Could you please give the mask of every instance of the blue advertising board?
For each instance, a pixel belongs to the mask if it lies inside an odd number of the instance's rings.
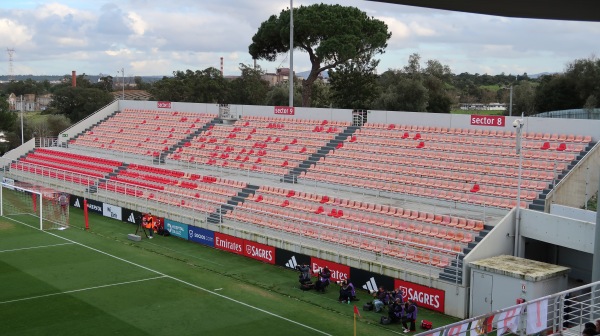
[[[214,232],[209,230],[192,226],[188,226],[188,239],[197,243],[209,246],[214,247]]]
[[[165,219],[164,222],[164,227],[170,234],[170,235],[185,239],[187,240],[188,238],[188,225],[167,219]]]

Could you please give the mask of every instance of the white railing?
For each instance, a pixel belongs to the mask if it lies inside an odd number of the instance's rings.
[[[429,336],[449,336],[484,335],[490,334],[501,335],[505,333],[510,333],[518,335],[543,335],[555,334],[581,336],[586,322],[594,322],[600,318],[600,281],[543,297],[472,318],[426,331],[419,334]]]
[[[58,138],[56,137],[36,137],[35,140],[35,147],[59,147],[60,143],[59,145]]]
[[[101,107],[93,113],[87,116],[76,123],[72,125],[60,132],[60,136],[62,136],[62,134],[68,134],[69,131],[78,127],[83,123],[87,122],[92,119],[98,117],[98,112],[103,110],[105,109],[116,102],[117,108],[118,106],[118,100],[114,100],[109,103]],[[77,134],[78,134],[82,132],[78,131]]]
[[[225,217],[219,209],[224,205],[228,205],[226,201],[221,202],[205,197],[201,194],[197,197],[123,182],[110,180],[102,177],[78,173],[26,162],[12,161],[12,165],[4,166],[8,171],[13,170],[12,177],[19,176],[19,172],[33,174],[45,183],[53,182],[56,186],[57,182],[74,184],[89,193],[91,188],[95,188],[99,196],[105,193],[115,193],[119,195],[124,195],[133,200],[135,204],[146,207],[167,206],[166,213],[180,215],[184,212],[189,212],[191,218],[199,219],[206,223],[208,216],[212,213],[218,214],[221,223]],[[236,211],[251,213],[270,220],[277,220],[283,223],[294,225],[298,231],[307,230],[322,233],[334,233],[351,236],[357,240],[366,240],[379,244],[376,250],[371,253],[374,257],[372,261],[383,262],[383,250],[392,247],[398,247],[414,253],[420,253],[423,259],[433,261],[434,256],[448,261],[448,266],[457,274],[464,268],[458,266],[460,257],[464,253],[436,247],[371,233],[352,227],[340,227],[332,224],[298,218],[291,216],[247,208],[240,208]],[[414,262],[412,268],[426,274],[431,278],[437,278],[441,269],[425,263]],[[360,244],[353,248],[358,251],[370,251]],[[262,228],[261,224],[249,222],[253,226]],[[402,259],[401,261],[410,262],[403,259],[390,256],[386,259]],[[209,205],[210,210],[201,206],[204,204]],[[459,284],[457,275],[455,283]],[[122,200],[124,197],[114,197]],[[269,205],[277,207],[274,203]],[[6,170],[3,175],[8,175]],[[359,224],[357,221],[351,224]]]

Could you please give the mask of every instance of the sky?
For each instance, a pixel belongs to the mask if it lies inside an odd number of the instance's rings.
[[[224,58],[224,75],[239,75],[239,63],[252,64],[252,59],[248,52],[248,46],[261,23],[291,5],[288,0],[123,0],[117,1],[95,0],[0,0],[0,40],[4,54],[0,63],[0,75],[10,73],[9,49],[13,49],[13,74],[18,75],[65,75],[75,71],[91,75],[134,76],[170,76],[175,70],[201,70],[211,67],[220,68],[220,57]],[[380,62],[378,72],[403,68],[412,53],[420,54],[422,62],[433,58],[449,66],[453,73],[508,74],[562,72],[568,63],[578,59],[600,55],[600,23],[533,19],[521,19],[455,12],[356,0],[334,1],[312,1],[294,0],[294,7],[323,2],[358,7],[369,15],[385,22],[392,35],[385,53],[379,56]],[[294,70],[299,73],[310,69],[307,53],[294,51]],[[282,56],[274,62],[257,61],[263,70],[271,72],[280,67],[289,67],[289,57]]]

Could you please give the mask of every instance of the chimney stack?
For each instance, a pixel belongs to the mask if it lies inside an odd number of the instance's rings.
[[[72,87],[76,87],[76,71],[72,71]]]

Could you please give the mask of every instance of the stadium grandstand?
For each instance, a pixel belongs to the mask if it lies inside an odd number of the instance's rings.
[[[314,270],[328,265],[335,281],[351,277],[358,289],[402,288],[423,307],[460,318],[471,318],[513,305],[520,299],[534,300],[547,295],[563,292],[592,280],[595,224],[588,211],[581,210],[598,190],[600,170],[600,121],[465,115],[448,115],[402,112],[203,104],[122,100],[113,102],[65,131],[56,139],[34,139],[4,155],[4,178],[15,181],[30,180],[71,194],[71,206],[83,198],[119,209],[156,214],[164,218],[174,236],[293,269],[299,263],[311,264]],[[532,261],[561,268],[557,272],[531,280],[516,274],[517,288],[503,287],[504,294],[488,302],[488,296],[475,297],[475,282],[491,292],[494,287],[473,278],[475,271],[499,269],[498,265],[481,266],[481,262],[503,256],[514,256],[510,262],[520,266]],[[247,241],[263,248],[258,256],[241,248]],[[547,286],[542,279],[557,278],[557,285]],[[131,217],[120,214],[114,218],[131,222]],[[548,287],[552,292],[525,289]]]

